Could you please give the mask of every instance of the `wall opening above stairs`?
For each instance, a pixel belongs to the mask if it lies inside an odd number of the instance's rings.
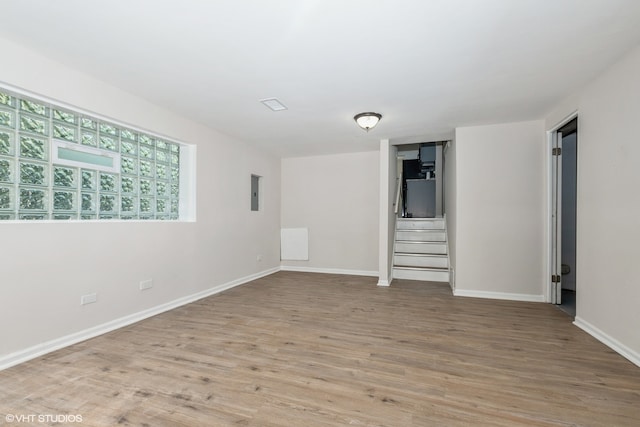
[[[398,191],[398,216],[405,218],[426,218],[443,217],[443,166],[442,149],[444,143],[440,142],[423,143],[407,145],[398,147],[398,163],[397,167],[399,184]]]

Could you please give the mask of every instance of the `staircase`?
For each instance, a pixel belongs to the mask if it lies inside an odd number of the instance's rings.
[[[447,249],[447,238],[444,218],[398,218],[396,224],[395,247],[393,265],[393,278],[426,281],[449,282],[449,267]]]

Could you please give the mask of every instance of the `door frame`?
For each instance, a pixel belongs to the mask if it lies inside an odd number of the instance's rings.
[[[545,155],[547,166],[547,212],[546,216],[547,228],[547,233],[546,276],[544,291],[544,301],[551,304],[553,301],[552,289],[553,291],[552,277],[555,259],[553,259],[554,255],[553,244],[554,246],[553,231],[554,224],[553,215],[553,211],[554,203],[553,199],[554,195],[553,187],[554,183],[553,156],[552,151],[554,140],[559,129],[574,119],[578,117],[579,111],[575,110],[549,129],[546,133],[546,155]]]

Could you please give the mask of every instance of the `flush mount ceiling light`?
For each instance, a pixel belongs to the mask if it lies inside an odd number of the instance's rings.
[[[382,117],[382,115],[378,113],[370,112],[365,112],[354,115],[354,119],[360,127],[368,132],[371,129],[376,126],[379,121]]]

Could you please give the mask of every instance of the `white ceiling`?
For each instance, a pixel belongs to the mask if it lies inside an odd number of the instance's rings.
[[[555,104],[587,83],[640,41],[640,0],[201,0],[0,0],[0,35],[220,131],[285,156],[312,155],[377,149],[380,138],[402,139],[416,137],[433,140],[459,126],[539,119]],[[384,114],[379,126],[367,133],[357,127],[352,116],[366,110]],[[273,113],[258,101],[276,96],[289,110]]]

